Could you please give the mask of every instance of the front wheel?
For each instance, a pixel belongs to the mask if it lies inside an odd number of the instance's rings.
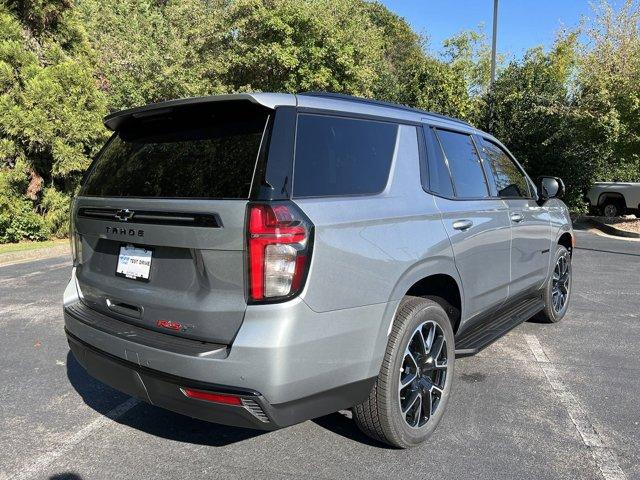
[[[567,311],[571,289],[571,255],[565,246],[558,245],[556,250],[553,270],[545,286],[544,293],[545,307],[535,318],[544,322],[551,323],[559,322],[565,315]]]
[[[426,440],[435,429],[443,415],[451,389],[455,356],[454,335],[450,320],[442,307],[436,301],[415,297],[404,297],[396,315],[380,373],[367,401],[353,408],[355,421],[361,430],[370,437],[393,446],[404,448],[415,446]]]

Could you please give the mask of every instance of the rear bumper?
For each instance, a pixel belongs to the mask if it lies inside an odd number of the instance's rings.
[[[94,348],[67,332],[68,343],[75,358],[87,371],[91,376],[122,392],[157,406],[198,419],[223,424],[249,428],[270,430],[279,426],[265,411],[265,399],[257,392],[204,383],[165,374],[113,356]],[[181,387],[203,390],[239,396],[242,402],[242,406],[220,404],[189,398],[182,392]]]
[[[218,423],[271,430],[351,407],[365,400],[379,371],[384,349],[377,350],[379,329],[375,319],[382,319],[387,304],[325,313],[314,313],[300,298],[284,304],[260,306],[248,309],[242,326],[231,346],[211,344],[202,349],[174,342],[167,343],[155,338],[142,338],[127,322],[119,322],[126,327],[114,330],[104,318],[87,318],[93,311],[80,315],[77,306],[82,304],[81,295],[73,276],[65,292],[64,313],[65,327],[71,348],[78,361],[92,376],[117,389],[156,405],[193,417]],[[179,387],[188,387],[219,393],[230,393],[243,398],[243,406],[222,405],[186,397]]]
[[[174,376],[138,365],[103,352],[82,341],[66,330],[69,346],[75,358],[91,376],[120,391],[149,403],[190,417],[221,424],[263,430],[272,430],[284,427],[339,410],[363,401],[373,386],[375,378],[367,379],[284,404],[270,405],[260,393],[256,391],[203,382]],[[242,405],[228,405],[190,398],[183,393],[182,388],[188,388],[240,397]]]

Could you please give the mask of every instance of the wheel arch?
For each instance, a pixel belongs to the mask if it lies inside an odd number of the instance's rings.
[[[452,325],[455,331],[464,317],[464,291],[461,279],[452,257],[446,256],[436,256],[414,265],[404,273],[394,287],[391,298],[398,303],[407,295],[436,297],[444,300],[456,309]],[[389,332],[397,310],[397,305],[390,319],[386,322],[385,335]]]
[[[433,274],[416,281],[404,295],[429,298],[439,303],[448,315],[451,322],[454,333],[456,333],[460,324],[462,308],[462,295],[457,282],[452,276],[445,274]]]
[[[604,192],[599,195],[598,200],[597,206],[600,207],[605,204],[606,201],[610,199],[618,201],[622,203],[623,208],[627,209],[626,200],[623,194],[616,192]]]
[[[572,256],[574,244],[574,238],[571,232],[565,232],[560,235],[560,236],[557,241],[557,244],[564,246],[570,253]]]

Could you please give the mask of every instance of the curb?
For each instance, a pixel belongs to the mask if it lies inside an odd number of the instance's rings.
[[[578,219],[578,222],[586,223],[610,235],[627,238],[632,238],[636,239],[640,238],[640,233],[632,232],[624,230],[619,229],[611,225],[605,224],[594,219],[582,217]]]

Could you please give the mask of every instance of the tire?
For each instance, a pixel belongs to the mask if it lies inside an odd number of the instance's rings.
[[[554,266],[544,287],[544,294],[545,308],[534,317],[536,320],[548,323],[556,323],[563,319],[566,314],[569,305],[572,282],[571,255],[565,246],[558,245],[556,249],[554,260]],[[559,294],[564,294],[564,299],[560,308],[557,299]],[[564,267],[560,263],[562,258],[566,263],[566,277]],[[556,296],[554,301],[554,291],[557,291]]]
[[[605,201],[601,207],[601,215],[607,218],[615,218],[620,216],[624,214],[624,207],[620,201],[611,199]]]
[[[353,408],[354,418],[359,428],[367,435],[386,444],[401,448],[413,447],[425,441],[434,431],[441,419],[446,407],[452,387],[455,356],[454,335],[450,319],[440,305],[431,299],[407,296],[401,302],[390,334],[380,373],[367,400]],[[423,404],[432,407],[422,409]],[[436,352],[434,360],[432,350]],[[400,384],[402,378],[404,386]]]

